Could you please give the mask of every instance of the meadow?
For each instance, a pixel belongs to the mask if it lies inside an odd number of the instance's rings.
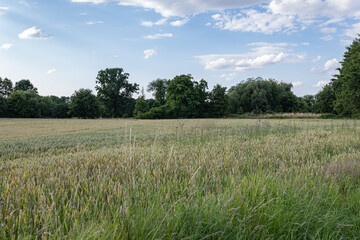
[[[155,120],[102,119],[94,120],[0,119],[0,239],[356,239],[360,238],[360,120],[282,119],[221,119]]]

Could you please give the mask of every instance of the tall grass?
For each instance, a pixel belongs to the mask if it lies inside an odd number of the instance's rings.
[[[359,122],[350,120],[204,120],[133,121],[129,120],[98,120],[92,121],[70,120],[65,121],[43,120],[19,120],[11,124],[5,120],[0,120],[0,131],[7,132],[0,137],[0,239],[7,239],[320,239],[355,239],[360,237],[360,149]],[[19,131],[17,125],[24,133],[22,137]]]

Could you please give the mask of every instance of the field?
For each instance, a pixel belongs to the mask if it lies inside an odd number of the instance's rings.
[[[250,119],[154,120],[41,120],[0,119],[0,239],[356,239],[360,238],[360,120],[272,119],[254,120]]]

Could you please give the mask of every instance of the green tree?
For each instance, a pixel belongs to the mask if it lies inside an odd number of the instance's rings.
[[[8,99],[1,96],[0,97],[0,117],[9,117],[8,112]]]
[[[135,118],[141,118],[141,115],[149,111],[150,109],[148,104],[144,96],[141,96],[136,100],[134,112],[133,114]]]
[[[38,93],[38,89],[34,87],[34,85],[29,81],[31,80],[24,79],[22,80],[21,80],[15,83],[14,91],[23,91],[32,90],[36,93]]]
[[[124,72],[122,68],[107,68],[107,69],[99,71],[96,79],[96,89],[99,97],[102,101],[108,112],[115,118],[119,117],[121,113],[122,114],[126,113],[129,107],[132,103],[131,98],[133,93],[137,92],[139,88],[138,84],[134,83],[134,84],[129,83],[128,80],[129,74]]]
[[[149,83],[147,90],[149,92],[153,92],[153,95],[155,99],[158,103],[158,105],[164,105],[166,101],[166,90],[168,85],[170,81],[166,79],[159,79],[159,78]]]
[[[0,97],[5,97],[5,98],[9,97],[9,96],[13,90],[13,84],[11,80],[7,78],[2,79],[0,76]]]
[[[265,80],[261,78],[251,78],[246,81],[238,84],[230,88],[228,93],[230,108],[231,113],[248,113],[252,112],[256,113],[267,112],[293,112],[296,107],[297,99],[295,95],[291,92],[292,85],[271,79]]]
[[[228,114],[229,104],[228,97],[226,94],[226,87],[221,87],[221,85],[217,84],[210,93],[209,95],[210,105],[210,109],[211,115],[209,116],[216,117],[222,117]]]
[[[314,112],[319,113],[335,113],[334,110],[334,106],[335,96],[331,82],[330,84],[325,85],[322,90],[317,93],[315,97],[316,100],[314,106],[313,105]]]
[[[200,81],[200,83],[193,81],[193,77],[189,74],[185,75],[176,76],[169,84],[166,91],[166,96],[167,102],[172,110],[176,113],[175,117],[191,118],[196,117],[201,117],[201,110],[205,104],[205,98],[206,94],[205,89],[207,88],[207,84],[205,80]]]
[[[40,96],[33,90],[29,90],[25,91],[15,91],[11,93],[8,99],[8,102],[9,114],[11,117],[26,118],[36,118],[40,117],[40,111],[39,104]]]
[[[334,91],[335,97],[334,105],[335,111],[341,115],[345,116],[349,116],[356,115],[360,114],[360,39],[356,38],[350,46],[346,47],[346,51],[344,54],[343,61],[340,62],[341,64],[340,68],[336,69],[340,72],[335,75],[332,81],[332,86]]]
[[[99,117],[100,113],[99,105],[97,97],[94,95],[90,89],[81,89],[77,91],[75,91],[75,92],[71,97],[70,109],[71,115],[75,117],[88,119],[91,118],[91,119]]]

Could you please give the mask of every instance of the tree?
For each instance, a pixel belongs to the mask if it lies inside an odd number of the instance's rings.
[[[15,91],[11,93],[8,99],[8,107],[10,114],[11,117],[26,118],[36,118],[40,117],[40,113],[39,102],[40,96],[33,90],[29,90],[25,91]]]
[[[0,117],[8,117],[8,99],[1,96],[0,97]]]
[[[34,85],[29,81],[31,80],[27,80],[23,79],[24,80],[21,80],[15,83],[14,91],[23,91],[32,90],[36,93],[38,93],[38,89],[34,87]]]
[[[228,97],[226,94],[226,87],[221,87],[221,85],[217,84],[210,93],[209,96],[210,103],[211,115],[209,116],[216,117],[222,117],[228,114],[229,104]]]
[[[88,119],[91,118],[95,118],[99,117],[100,113],[99,108],[99,104],[97,98],[92,92],[90,89],[79,89],[81,90],[75,91],[75,92],[71,97],[70,109],[71,115],[75,117]]]
[[[193,81],[193,77],[189,74],[185,75],[176,76],[169,84],[166,91],[166,96],[167,104],[169,104],[170,108],[174,110],[176,114],[176,117],[190,118],[197,117],[201,117],[202,112],[201,110],[205,104],[204,96],[206,96],[205,88],[207,88],[207,84],[205,80],[200,81],[200,83]]]
[[[360,38],[356,38],[350,46],[346,47],[346,51],[344,55],[343,61],[340,62],[341,64],[340,68],[336,69],[340,72],[335,75],[332,81],[332,85],[334,92],[335,96],[334,107],[336,112],[343,116],[349,116],[356,115],[360,114]]]
[[[314,111],[313,108],[316,101],[315,96],[311,95],[303,95],[305,96],[301,97],[301,101],[303,101],[305,109],[303,109],[304,111],[302,112],[312,113]]]
[[[228,93],[231,113],[247,113],[254,112],[252,113],[277,112],[293,112],[296,106],[297,100],[296,96],[291,92],[292,85],[285,83],[272,79],[265,80],[261,78],[251,78],[246,81],[240,83],[235,86],[230,88]]]
[[[334,106],[335,96],[331,82],[330,84],[325,85],[322,90],[317,93],[315,97],[315,103],[313,107],[314,112],[319,113],[334,113]]]
[[[133,114],[135,118],[141,118],[141,115],[149,111],[150,109],[148,105],[147,101],[146,101],[144,96],[141,96],[136,100],[134,112]]]
[[[9,96],[13,90],[13,84],[11,80],[7,78],[3,79],[0,76],[0,97],[5,97],[5,98],[9,97]]]
[[[137,92],[139,88],[138,84],[134,83],[134,84],[129,83],[128,80],[129,74],[124,72],[122,68],[107,68],[107,69],[99,71],[96,79],[96,89],[99,97],[105,106],[108,112],[115,118],[126,112],[128,104],[129,103],[133,93]]]
[[[159,79],[159,78],[149,83],[147,90],[149,92],[153,92],[153,95],[155,99],[158,103],[158,105],[164,105],[166,101],[165,96],[166,98],[166,90],[168,85],[170,81],[166,79]]]

